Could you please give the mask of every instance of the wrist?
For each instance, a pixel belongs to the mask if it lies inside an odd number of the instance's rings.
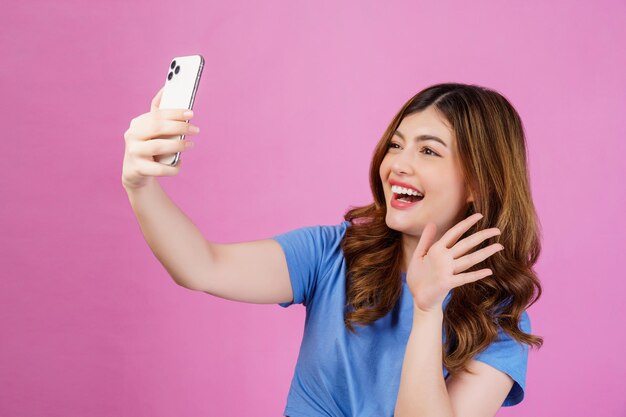
[[[150,186],[152,186],[156,180],[154,177],[150,177],[143,182],[144,183],[138,184],[133,184],[122,181],[122,185],[127,194],[134,194],[142,192],[146,189],[150,188]]]
[[[443,306],[441,305],[432,309],[424,310],[420,308],[414,303],[413,305],[414,311],[414,317],[417,317],[421,319],[442,319],[444,314],[443,313]]]

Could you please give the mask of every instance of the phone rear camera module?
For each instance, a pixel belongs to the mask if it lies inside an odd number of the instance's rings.
[[[171,80],[173,76],[173,73],[171,72],[169,72],[168,76],[168,80]]]
[[[178,74],[180,70],[180,66],[176,66],[175,71],[174,69],[175,74]]]
[[[176,61],[175,60],[173,61],[172,62],[170,66],[171,69],[174,69],[176,65]]]

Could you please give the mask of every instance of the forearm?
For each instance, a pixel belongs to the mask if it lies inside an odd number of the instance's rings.
[[[396,417],[436,417],[440,416],[451,417],[453,413],[443,374],[442,359],[442,333],[443,311],[426,314],[419,312],[414,305],[413,325],[406,348],[402,369],[400,385],[394,415]]]
[[[131,206],[138,220],[143,236],[154,254],[176,283],[184,287],[192,289],[198,288],[198,278],[210,272],[212,262],[211,245],[192,222],[172,201],[163,190],[158,182],[154,178],[149,184],[139,189],[126,189]]]

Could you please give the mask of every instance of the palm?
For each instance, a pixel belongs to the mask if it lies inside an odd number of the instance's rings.
[[[441,305],[448,291],[444,285],[451,280],[453,274],[454,268],[453,260],[446,257],[438,256],[434,256],[435,253],[423,255],[418,253],[417,248],[408,266],[407,277],[407,284],[412,294],[415,306],[425,311],[430,310],[433,305]],[[436,230],[434,223],[431,223],[425,227],[421,240],[425,238],[430,239],[434,237]],[[437,250],[431,247],[431,250]]]
[[[424,229],[419,241],[417,247],[410,260],[407,273],[407,284],[414,300],[415,307],[425,312],[430,312],[442,307],[443,301],[451,289],[483,278],[492,274],[490,269],[461,273],[472,266],[482,261],[502,249],[501,245],[495,244],[466,255],[469,250],[488,238],[500,234],[500,230],[496,228],[488,229],[479,231],[458,242],[457,241],[470,227],[483,216],[476,214],[460,222],[445,233],[438,241],[434,242],[436,234],[436,224],[428,223]]]

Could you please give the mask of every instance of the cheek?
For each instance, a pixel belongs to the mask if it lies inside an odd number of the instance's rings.
[[[387,175],[387,174],[389,171],[387,159],[386,157],[381,163],[381,164],[379,168],[379,176],[384,180]]]
[[[426,194],[432,193],[432,195],[438,195],[445,198],[446,200],[455,199],[457,194],[462,193],[462,184],[460,184],[454,176],[445,174],[441,172],[437,172],[432,175],[424,176],[424,190]]]

